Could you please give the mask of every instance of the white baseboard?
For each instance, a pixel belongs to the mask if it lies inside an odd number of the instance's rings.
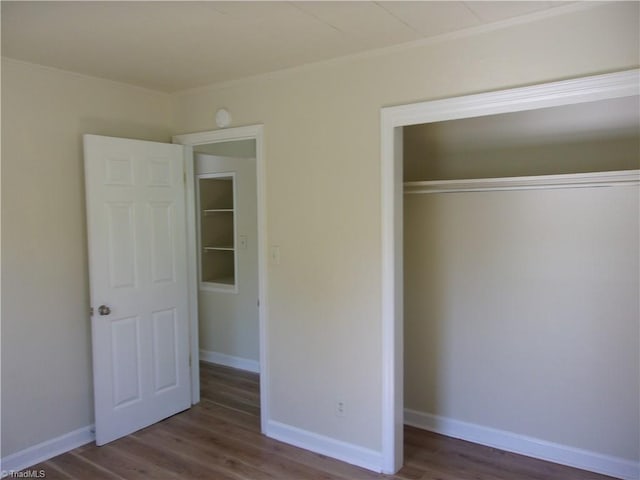
[[[91,442],[95,441],[94,425],[89,425],[52,439],[46,441],[10,455],[0,460],[1,478],[10,472],[16,472],[32,466]]]
[[[636,480],[640,478],[640,463],[542,440],[501,430],[408,409],[404,409],[404,424],[464,440],[560,464],[607,475],[626,480]]]
[[[255,373],[260,373],[260,365],[258,361],[253,360],[229,355],[217,352],[209,351],[201,349],[199,352],[200,360],[205,362],[217,364],[252,372]]]
[[[270,419],[267,423],[266,435],[276,440],[320,454],[379,473],[382,471],[382,456],[381,452],[369,449],[287,425]]]

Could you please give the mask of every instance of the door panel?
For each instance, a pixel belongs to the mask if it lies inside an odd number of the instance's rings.
[[[94,308],[92,331],[96,428],[96,443],[100,445],[145,427],[189,407],[191,396],[190,384],[184,172],[183,147],[177,145],[86,135],[84,139],[89,251],[91,304]],[[109,309],[99,309],[102,304]]]
[[[139,333],[139,317],[130,317],[111,322],[111,344],[113,380],[113,395],[114,407],[120,407],[140,399],[141,384],[138,358],[140,357]]]
[[[108,236],[109,240],[108,251],[108,263],[110,282],[111,288],[131,288],[135,286],[135,249],[133,203],[105,203]]]
[[[168,309],[166,310],[152,313],[152,319],[154,346],[154,365],[155,391],[159,392],[176,386],[178,382],[178,367],[176,342],[177,334],[175,309]]]
[[[152,282],[156,284],[168,282],[171,283],[175,281],[174,274],[174,267],[175,263],[172,232],[174,231],[174,219],[173,206],[168,203],[158,203],[150,205],[151,233],[151,258]]]

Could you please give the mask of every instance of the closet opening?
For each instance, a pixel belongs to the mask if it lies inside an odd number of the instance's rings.
[[[624,72],[597,77],[382,109],[383,205],[383,403],[383,453],[386,472],[398,471],[403,461],[403,424],[506,450],[618,476],[638,452],[638,425],[627,420],[638,417],[637,380],[640,368],[636,362],[624,362],[639,350],[637,330],[640,261],[638,257],[640,204],[640,106],[636,72]],[[570,454],[575,449],[593,453],[577,462]],[[604,452],[619,460],[597,463]],[[607,372],[618,371],[615,381]]]

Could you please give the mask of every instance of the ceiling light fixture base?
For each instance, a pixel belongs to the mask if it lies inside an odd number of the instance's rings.
[[[215,117],[216,125],[220,128],[224,128],[228,127],[231,123],[231,116],[228,110],[224,108],[221,108],[216,111]]]

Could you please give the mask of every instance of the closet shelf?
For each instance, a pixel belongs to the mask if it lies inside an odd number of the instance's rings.
[[[517,190],[592,187],[607,187],[619,185],[640,185],[640,170],[625,170],[618,171],[531,176],[451,180],[421,181],[403,182],[404,194],[448,193]]]
[[[233,286],[235,283],[235,279],[232,277],[226,277],[222,278],[216,278],[213,280],[209,280],[208,283],[211,284],[219,284],[227,286]]]
[[[234,209],[232,208],[226,208],[222,209],[205,209],[202,211],[204,215],[213,214],[211,213],[230,212],[234,212]]]
[[[202,248],[205,252],[216,251],[233,251],[235,250],[233,246],[217,246],[219,247],[213,246],[206,246]]]

